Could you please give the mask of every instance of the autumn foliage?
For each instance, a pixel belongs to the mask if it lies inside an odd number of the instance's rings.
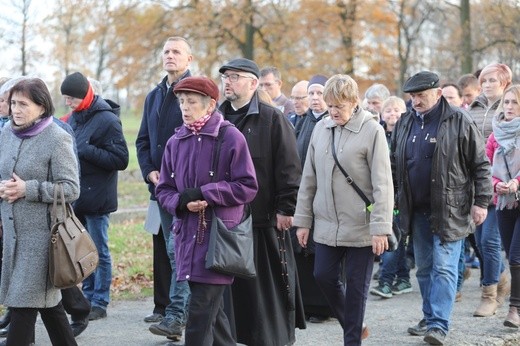
[[[113,1],[105,0],[54,0],[52,14],[39,23],[29,23],[33,31],[23,40],[41,40],[51,47],[51,53],[43,59],[57,70],[50,84],[58,85],[66,74],[78,70],[101,81],[111,96],[124,106],[140,109],[145,95],[162,77],[160,54],[165,39],[170,36],[184,36],[192,43],[194,58],[192,69],[193,73],[206,75],[218,81],[218,67],[226,61],[236,57],[246,57],[255,60],[260,66],[275,65],[282,72],[284,90],[287,94],[294,83],[318,73],[329,75],[347,72],[357,80],[362,91],[375,82],[385,83],[392,92],[398,93],[403,80],[419,70],[426,69],[438,72],[444,80],[456,80],[460,75],[482,67],[489,62],[500,61],[509,65],[516,76],[520,42],[520,10],[515,0],[501,0],[479,1],[459,0],[278,0],[204,0],[152,1],[130,0]],[[40,65],[30,62],[22,64],[34,74]],[[28,0],[11,0],[14,3]]]

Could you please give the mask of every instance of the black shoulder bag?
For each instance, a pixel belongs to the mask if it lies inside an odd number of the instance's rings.
[[[205,268],[219,273],[242,278],[252,278],[256,276],[256,272],[254,260],[253,230],[252,213],[249,205],[245,205],[244,214],[241,222],[231,229],[227,228],[220,218],[218,218],[212,207],[212,222],[209,239],[208,252],[206,253]],[[227,126],[220,128],[212,161],[210,174],[213,182],[215,181],[222,140]]]
[[[341,165],[337,157],[334,143],[335,141],[335,128],[332,128],[331,131],[332,136],[331,145],[331,151],[336,165],[345,177],[349,186],[350,184],[365,203],[367,213],[371,212],[373,206],[368,198],[359,187],[348,174],[345,169]],[[395,251],[397,248],[401,239],[401,233],[398,223],[394,220],[392,224],[392,234],[388,235],[388,239],[389,249],[386,251]]]

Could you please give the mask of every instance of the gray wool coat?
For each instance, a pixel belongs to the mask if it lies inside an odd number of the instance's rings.
[[[0,303],[9,307],[44,308],[56,306],[61,300],[60,290],[53,287],[48,276],[48,263],[50,239],[50,212],[53,201],[54,182],[59,182],[63,184],[65,199],[71,203],[79,197],[79,182],[77,161],[73,149],[72,137],[53,122],[40,133],[30,138],[20,139],[13,134],[9,125],[0,132],[0,180],[9,180],[14,172],[26,183],[26,196],[12,203],[1,201],[0,208],[3,230],[3,258],[0,288]]]

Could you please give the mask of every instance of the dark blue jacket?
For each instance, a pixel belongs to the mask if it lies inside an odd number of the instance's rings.
[[[118,116],[119,106],[112,102],[112,106],[99,96],[95,96],[91,105],[88,109],[78,112],[73,112],[67,122],[72,128],[74,132],[81,171],[80,182],[81,187],[79,199],[74,204],[74,211],[79,214],[106,214],[117,210],[117,192],[118,170],[126,169],[129,159],[129,155],[120,120]]]
[[[148,94],[145,101],[143,114],[140,128],[136,139],[137,157],[144,180],[148,183],[148,187],[151,194],[151,198],[155,200],[155,187],[147,178],[150,172],[155,171],[160,171],[161,164],[164,151],[167,141],[174,133],[176,128],[182,125],[182,114],[179,106],[177,97],[172,93],[173,97],[170,103],[167,105],[168,109],[162,110],[163,113],[169,115],[164,117],[160,117],[161,111],[168,90],[166,82],[168,77],[166,75],[161,82]],[[189,69],[179,80],[191,76]],[[171,92],[173,84],[170,89]]]
[[[306,113],[302,116],[300,118],[295,128],[295,132],[298,152],[300,158],[301,164],[302,169],[303,169],[307,155],[307,151],[309,146],[312,133],[316,124],[328,115],[328,111],[325,112],[317,118],[314,115],[311,109],[308,109]]]

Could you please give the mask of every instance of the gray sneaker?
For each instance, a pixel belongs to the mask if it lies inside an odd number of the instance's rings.
[[[370,290],[370,294],[379,296],[385,298],[390,298],[393,296],[391,286],[387,283],[382,283],[380,282],[378,286],[374,287]]]
[[[391,290],[393,294],[400,295],[400,294],[409,293],[413,291],[412,286],[409,280],[408,280],[398,279],[394,285],[393,285]]]
[[[180,341],[182,337],[182,328],[180,323],[176,321],[169,322],[165,319],[158,324],[153,324],[149,327],[149,331],[153,334],[162,336],[166,336],[169,340]]]
[[[427,327],[426,320],[424,319],[422,319],[418,324],[412,327],[408,328],[408,330],[407,330],[409,334],[417,336],[423,336],[425,335],[427,331]]]
[[[144,322],[149,323],[160,323],[164,318],[164,316],[158,313],[153,313],[149,315],[148,314],[145,318],[144,316]]]
[[[430,344],[431,345],[444,345],[444,341],[446,337],[446,333],[442,330],[439,328],[433,327],[435,328],[430,328],[426,333],[424,339],[424,341]]]

